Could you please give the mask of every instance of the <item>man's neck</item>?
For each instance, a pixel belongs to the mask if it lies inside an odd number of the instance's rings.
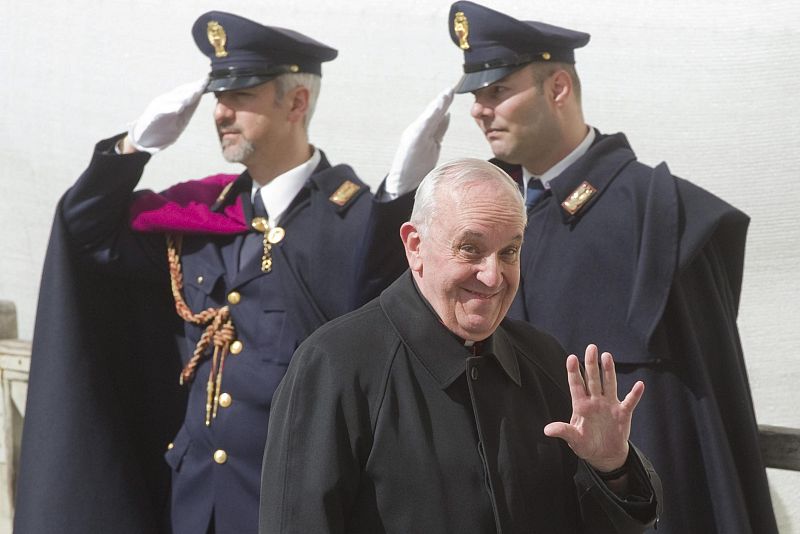
[[[565,131],[555,150],[551,151],[547,158],[542,158],[532,161],[523,162],[522,166],[534,176],[542,176],[549,170],[560,162],[576,149],[585,139],[589,131],[589,126],[581,121]]]
[[[288,147],[275,156],[256,159],[246,164],[249,173],[253,181],[263,186],[270,182],[277,177],[306,162],[313,154],[313,146],[306,141],[302,143],[296,143]]]

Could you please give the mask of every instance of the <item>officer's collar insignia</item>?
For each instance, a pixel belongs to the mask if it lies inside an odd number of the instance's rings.
[[[213,20],[208,22],[207,27],[207,36],[210,43],[215,48],[215,56],[219,58],[228,56],[228,53],[225,49],[227,38],[226,33],[222,25]]]
[[[234,181],[232,181],[226,185],[222,190],[217,198],[214,205],[218,205],[224,202],[227,196],[234,184]]]
[[[588,182],[584,181],[560,204],[570,215],[574,215],[597,193],[597,189]]]
[[[345,180],[329,198],[329,200],[339,206],[344,206],[360,189],[362,187],[349,180]]]
[[[459,47],[464,50],[470,49],[470,46],[468,42],[469,28],[469,22],[466,16],[463,12],[459,11],[454,14],[453,25],[454,32],[459,40]]]

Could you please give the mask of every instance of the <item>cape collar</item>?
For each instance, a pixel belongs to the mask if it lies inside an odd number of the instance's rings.
[[[466,358],[470,357],[471,353],[456,336],[445,327],[418,291],[410,270],[406,272],[380,295],[380,306],[389,321],[409,351],[416,357],[443,389],[453,383],[466,370]],[[516,352],[501,324],[495,332],[483,342],[483,356],[495,358],[505,372],[514,383],[521,385],[520,370]]]
[[[593,197],[579,208],[581,209],[574,214],[570,214],[562,207],[561,211],[565,223],[571,222],[588,212],[605,190],[624,167],[637,159],[635,155],[623,133],[604,135],[597,131],[595,140],[586,153],[557,176],[549,181],[550,189],[555,200],[560,205],[585,181],[597,190]],[[497,159],[492,159],[492,163],[496,164],[520,183],[522,179],[522,173],[520,165],[511,165]]]

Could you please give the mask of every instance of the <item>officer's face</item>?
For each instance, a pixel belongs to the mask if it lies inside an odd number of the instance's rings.
[[[562,158],[557,156],[559,133],[559,125],[548,95],[548,80],[540,88],[534,78],[533,65],[528,65],[491,85],[473,92],[475,100],[470,113],[484,134],[495,156],[508,163],[521,164],[534,173],[542,173]]]
[[[285,127],[285,112],[281,102],[276,100],[275,83],[271,81],[252,87],[215,93],[217,104],[214,111],[214,117],[224,157],[227,161],[247,164],[251,163],[257,151],[265,152],[280,147],[280,140],[286,136]]]
[[[496,329],[511,305],[519,284],[519,259],[525,222],[519,207],[519,198],[510,198],[511,194],[519,196],[516,191],[498,191],[497,183],[477,181],[469,184],[460,192],[442,190],[438,193],[435,217],[424,235],[419,235],[411,223],[406,223],[401,231],[410,265],[421,292],[433,307],[446,327],[464,339],[478,341],[486,338]]]

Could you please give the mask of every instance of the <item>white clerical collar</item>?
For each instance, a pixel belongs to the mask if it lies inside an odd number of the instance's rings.
[[[545,189],[550,189],[550,181],[558,176],[567,168],[585,154],[595,139],[596,133],[594,128],[589,127],[589,132],[581,143],[571,152],[564,158],[540,176],[532,175],[526,168],[522,167],[524,191],[526,190],[530,179],[540,179]]]
[[[269,217],[269,224],[273,227],[278,225],[281,217],[318,165],[321,159],[321,152],[314,147],[314,152],[308,161],[276,177],[263,187],[253,181],[251,196],[253,200],[256,190],[260,189],[260,193]]]

